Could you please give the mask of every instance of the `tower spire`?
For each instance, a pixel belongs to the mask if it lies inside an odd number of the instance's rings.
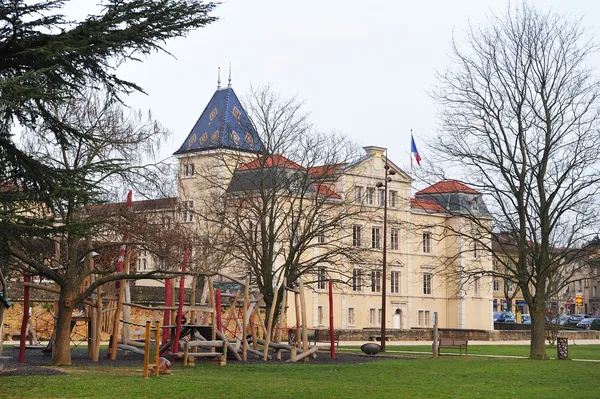
[[[229,74],[228,83],[228,87],[231,88],[231,61],[229,64]]]
[[[220,67],[218,67],[218,77],[217,86],[217,90],[220,89],[221,85],[220,71]]]

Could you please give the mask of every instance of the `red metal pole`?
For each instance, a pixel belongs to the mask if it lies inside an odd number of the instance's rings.
[[[216,289],[215,292],[215,308],[217,323],[217,329],[219,332],[223,332],[222,320],[221,303],[221,294],[220,289]]]
[[[26,334],[29,316],[29,304],[30,288],[26,285],[24,285],[24,294],[23,311],[23,315],[21,329],[20,342],[20,346],[18,362],[23,363],[25,359],[25,348]],[[24,283],[29,283],[30,279],[29,273],[25,271],[24,278]]]
[[[171,306],[171,294],[170,279],[165,279],[165,306],[167,307]],[[165,327],[170,325],[170,316],[171,318],[170,310],[164,310],[163,325]],[[165,329],[163,333],[162,337],[162,345],[166,345],[169,335],[164,332],[169,331]]]
[[[330,335],[330,340],[331,356],[332,360],[336,358],[335,344],[334,327],[334,321],[333,312],[334,314],[333,305],[333,288],[332,281],[329,281],[329,313]]]
[[[186,276],[182,274],[180,278],[179,285],[179,297],[177,319],[176,332],[174,341],[172,347],[172,353],[178,353],[178,345],[181,333],[181,328],[183,312],[182,310],[184,301],[185,277]],[[189,248],[186,248],[184,258],[182,269],[182,273],[185,273],[189,255]]]

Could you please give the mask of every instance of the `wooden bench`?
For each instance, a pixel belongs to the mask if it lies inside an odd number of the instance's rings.
[[[319,342],[330,343],[331,339],[330,330],[320,329],[314,331],[313,340],[313,341],[315,345]],[[336,345],[336,348],[340,347],[339,346],[339,339],[340,335],[339,332],[334,332],[334,341]]]
[[[440,349],[443,347],[448,347],[459,348],[459,355],[462,355],[462,351],[464,347],[465,352],[465,356],[468,356],[468,340],[464,339],[457,339],[441,338],[439,339],[438,348],[438,356],[440,353]]]

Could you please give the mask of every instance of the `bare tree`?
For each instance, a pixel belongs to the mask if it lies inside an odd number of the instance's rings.
[[[6,243],[10,254],[16,260],[12,267],[53,280],[59,286],[58,317],[56,324],[56,337],[52,365],[71,364],[69,338],[72,311],[96,289],[108,282],[126,278],[139,279],[164,275],[165,270],[156,270],[148,273],[131,275],[114,274],[116,260],[109,256],[110,262],[94,262],[94,268],[89,267],[87,255],[94,252],[109,253],[122,245],[123,231],[132,231],[132,236],[148,238],[149,234],[136,227],[131,211],[123,206],[112,207],[103,205],[105,199],[114,197],[114,190],[128,184],[147,182],[152,168],[144,160],[153,158],[161,139],[168,132],[149,117],[145,118],[139,113],[126,111],[120,103],[93,90],[57,107],[56,112],[62,123],[79,132],[77,139],[66,142],[51,128],[41,125],[40,130],[27,132],[25,145],[29,154],[43,164],[57,170],[70,171],[82,181],[73,182],[73,186],[63,187],[60,195],[52,196],[56,200],[49,209],[43,204],[23,204],[28,213],[28,222],[34,221],[39,228],[37,237],[21,236]],[[99,277],[83,289],[85,279],[93,273]],[[145,224],[145,230],[151,229],[152,225]]]
[[[599,84],[588,64],[590,54],[596,51],[596,46],[588,40],[579,22],[551,12],[543,12],[526,2],[508,8],[503,16],[491,15],[488,26],[468,28],[468,47],[453,46],[453,66],[440,76],[440,84],[433,94],[441,106],[442,130],[432,146],[433,157],[445,167],[458,167],[464,182],[482,195],[494,217],[493,224],[483,223],[471,209],[462,209],[460,213],[470,218],[476,228],[454,233],[485,247],[503,267],[502,272],[482,268],[471,272],[516,280],[530,309],[532,320],[530,358],[546,358],[544,335],[546,305],[553,296],[588,269],[585,245],[597,231],[599,219],[597,208],[599,189],[600,132],[598,122]],[[490,239],[499,243],[499,251],[491,251]],[[436,178],[444,174],[437,169]]]
[[[302,111],[302,103],[295,98],[281,99],[269,86],[252,90],[246,107],[261,141],[261,150],[256,152],[239,152],[225,151],[211,157],[199,174],[203,177],[197,184],[188,188],[189,192],[204,192],[197,216],[207,225],[203,233],[210,238],[213,249],[223,254],[222,267],[231,267],[238,275],[249,276],[262,295],[268,310],[276,304],[274,321],[278,316],[283,294],[282,288],[274,305],[275,291],[277,287],[293,287],[299,277],[310,283],[325,285],[328,280],[346,282],[347,278],[341,266],[343,261],[357,263],[362,251],[352,247],[352,227],[345,222],[365,210],[351,202],[340,182],[350,161],[356,158],[357,151],[345,137],[334,133],[326,134],[315,131]]]

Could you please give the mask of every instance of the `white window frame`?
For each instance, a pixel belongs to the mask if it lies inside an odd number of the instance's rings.
[[[326,290],[327,286],[327,270],[326,268],[321,266],[322,267],[318,267],[317,272],[317,289],[320,290]]]
[[[397,270],[391,270],[390,275],[390,294],[400,294],[401,292],[400,288],[401,286],[401,271]]]
[[[475,276],[473,280],[473,293],[475,297],[480,297],[482,292],[481,276]]]
[[[382,207],[385,203],[385,190],[383,189],[378,189],[377,192],[377,205]]]
[[[182,205],[182,216],[183,222],[193,222],[194,220],[194,201],[192,200],[186,200],[188,201],[183,201]]]
[[[365,203],[368,205],[373,205],[374,203],[374,201],[375,189],[371,187],[367,187],[365,191]]]
[[[382,285],[382,270],[376,269],[372,269],[370,275],[371,278],[370,283],[370,288],[372,293],[381,293]]]
[[[371,249],[381,249],[381,227],[376,226],[372,226],[371,229]]]
[[[324,306],[322,305],[318,305],[317,308],[317,325],[320,326],[324,326],[324,321],[325,317],[324,312]]]
[[[355,292],[362,292],[364,287],[363,269],[355,268],[353,270],[352,285],[352,291]]]
[[[326,241],[324,228],[323,226],[324,224],[322,220],[320,220],[318,224],[317,239],[317,243],[320,244],[325,244]]]
[[[476,259],[480,259],[481,257],[481,251],[480,244],[477,240],[473,241],[473,257]]]
[[[395,251],[400,251],[400,230],[396,228],[391,228],[390,231],[390,250]]]
[[[195,174],[195,164],[190,162],[188,163],[184,163],[183,167],[184,171],[184,177],[193,177]]]
[[[496,292],[500,291],[500,280],[496,279],[494,279],[493,282],[493,290]]]
[[[353,247],[358,248],[362,247],[362,226],[358,225],[353,225],[353,234],[352,238],[353,242]]]
[[[388,193],[388,206],[391,208],[396,208],[397,206],[397,191],[393,190],[389,190]]]
[[[422,232],[422,253],[427,254],[433,253],[432,252],[432,232],[427,230]]]
[[[363,191],[362,192],[363,188],[362,186],[355,186],[354,189],[354,203],[360,204],[362,203]]]
[[[381,319],[382,313],[381,308],[375,307],[372,307],[368,308],[368,317],[369,325],[372,326],[381,326]]]
[[[356,326],[356,309],[353,307],[348,307],[347,310],[347,325],[352,327]]]
[[[417,312],[417,322],[419,327],[429,327],[431,324],[431,311],[428,309],[419,309]]]
[[[430,296],[433,295],[433,275],[431,272],[427,271],[426,272],[422,272],[422,294],[426,296]]]
[[[138,254],[137,271],[144,272],[142,271],[147,271],[149,268],[148,261],[149,261],[148,257],[148,253],[146,249],[142,248],[138,248]]]

